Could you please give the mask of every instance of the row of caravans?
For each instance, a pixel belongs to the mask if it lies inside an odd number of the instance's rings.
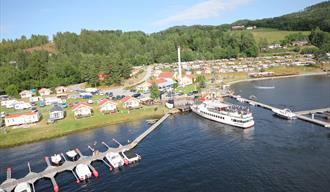
[[[14,126],[39,122],[41,118],[41,113],[37,112],[26,112],[28,113],[16,114],[10,114],[5,116],[4,121],[6,126]],[[93,108],[88,103],[80,102],[73,106],[72,109],[75,118],[78,119],[84,117],[88,117],[92,116],[93,112]],[[112,101],[108,99],[104,99],[99,102],[98,107],[101,112],[105,114],[114,113],[112,112],[117,112],[117,104]],[[62,106],[58,105],[54,105],[49,111],[49,115],[48,120],[52,122],[65,118],[65,111]],[[124,108],[130,109],[139,108],[140,106],[140,100],[133,97],[127,96],[122,99],[123,104]]]

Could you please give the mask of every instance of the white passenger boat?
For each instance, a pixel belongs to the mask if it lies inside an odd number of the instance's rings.
[[[78,177],[81,181],[83,181],[91,177],[92,175],[92,174],[88,166],[84,164],[79,164],[76,166],[76,170],[75,171]]]
[[[292,110],[285,108],[287,109],[274,109],[272,110],[275,114],[276,115],[282,118],[290,120],[295,119],[296,119],[296,114],[291,111]]]
[[[220,101],[214,100],[212,101],[204,101],[203,103],[199,104],[195,104],[191,106],[192,111],[197,114],[203,117],[217,122],[234,126],[242,128],[250,128],[254,126],[254,122],[252,114],[249,110],[250,109],[244,109],[243,107],[226,104]]]
[[[124,159],[121,157],[119,153],[109,152],[108,152],[105,157],[106,157],[106,158],[113,167],[113,168],[117,168],[123,166],[125,163]]]
[[[32,192],[30,184],[29,184],[25,182],[21,183],[19,183],[15,188],[14,192]]]
[[[51,156],[51,162],[56,165],[59,165],[62,159],[60,154],[53,154],[55,155]]]
[[[74,160],[77,155],[77,152],[75,150],[71,150],[67,152],[66,151],[67,156]]]

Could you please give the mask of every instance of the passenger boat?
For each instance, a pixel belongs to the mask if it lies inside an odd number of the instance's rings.
[[[113,168],[117,168],[123,166],[125,163],[124,159],[121,157],[119,153],[112,152],[108,152],[105,157],[106,157],[106,158],[109,162]]]
[[[79,164],[76,166],[76,170],[75,171],[78,177],[81,181],[83,181],[91,177],[92,175],[92,174],[89,168],[86,164]]]
[[[25,182],[21,183],[19,183],[15,188],[14,192],[32,192],[30,184],[29,184]]]
[[[56,165],[59,165],[62,159],[60,154],[53,154],[55,155],[51,156],[51,162]]]
[[[249,110],[250,109],[244,109],[243,107],[224,103],[220,101],[214,100],[207,100],[200,104],[195,104],[191,106],[191,110],[195,113],[205,118],[221,123],[231,125],[237,127],[244,128],[250,128],[254,126],[254,122],[252,114]]]
[[[66,151],[66,155],[72,159],[73,160],[75,160],[76,155],[77,157],[77,152],[75,150],[71,150],[67,152]]]
[[[290,120],[295,119],[296,119],[296,114],[291,111],[292,110],[285,108],[287,109],[274,109],[272,110],[275,114],[276,115],[282,118]]]

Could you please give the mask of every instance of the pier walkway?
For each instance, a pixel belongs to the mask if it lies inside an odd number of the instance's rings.
[[[171,113],[166,113],[164,116],[151,126],[134,140],[130,143],[126,145],[122,145],[115,140],[120,146],[116,148],[112,148],[107,145],[103,142],[101,142],[109,148],[104,152],[94,151],[93,156],[85,156],[81,153],[79,149],[74,149],[79,155],[78,160],[74,161],[66,161],[65,156],[61,154],[65,161],[62,165],[58,166],[52,166],[50,162],[48,157],[44,157],[47,164],[47,168],[39,173],[33,172],[29,165],[29,173],[25,177],[18,179],[11,178],[11,170],[9,167],[7,170],[7,178],[0,186],[0,192],[9,192],[13,190],[18,184],[24,182],[29,183],[32,187],[34,192],[34,183],[38,180],[42,178],[47,178],[51,180],[53,187],[54,192],[59,192],[59,187],[55,179],[56,175],[61,172],[68,171],[72,172],[77,180],[76,182],[78,183],[80,182],[76,175],[74,171],[75,167],[79,164],[84,164],[88,165],[92,172],[95,177],[98,177],[98,173],[95,169],[91,164],[94,161],[103,161],[111,169],[110,165],[104,160],[107,153],[110,152],[122,153],[130,150],[134,148],[146,137],[171,115]]]
[[[316,119],[315,120],[313,114],[312,117],[304,116],[308,114],[320,113],[329,112],[330,110],[330,108],[323,108],[321,109],[316,109],[308,110],[304,111],[294,112],[299,119],[312,123],[323,126],[323,127],[330,128],[330,123]],[[245,102],[251,104],[249,105],[258,106],[269,110],[280,109],[266,104],[253,100],[244,98],[240,96],[234,95],[229,95],[229,97],[231,97],[241,102]]]

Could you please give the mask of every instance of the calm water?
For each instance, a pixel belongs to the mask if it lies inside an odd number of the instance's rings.
[[[100,161],[93,164],[100,173],[100,177],[91,179],[87,184],[76,184],[73,176],[69,173],[61,173],[56,178],[62,191],[210,191],[330,191],[330,129],[325,128],[298,120],[292,121],[286,121],[272,116],[272,112],[252,106],[256,124],[253,129],[244,130],[219,124],[199,117],[191,113],[171,117],[167,120],[132,152],[142,154],[142,161],[130,167],[126,167],[116,172],[110,172]],[[20,177],[28,173],[26,163],[30,160],[33,171],[39,171],[45,168],[44,156],[66,151],[72,148],[79,147],[84,154],[90,154],[86,146],[99,140],[98,148],[104,150],[99,141],[108,141],[110,144],[113,137],[124,144],[129,139],[133,139],[140,133],[148,127],[143,120],[84,132],[47,141],[17,147],[0,151],[0,180],[5,179],[5,168],[10,165],[13,169],[13,177]],[[295,110],[300,110],[330,106],[330,77],[324,76],[312,76],[277,80],[273,82],[277,88],[269,90],[254,89],[254,82],[241,83],[234,86],[237,92],[244,96],[255,95],[258,99],[270,104],[281,107],[289,107]],[[51,191],[52,187],[50,181],[46,179],[36,182],[36,191]]]

